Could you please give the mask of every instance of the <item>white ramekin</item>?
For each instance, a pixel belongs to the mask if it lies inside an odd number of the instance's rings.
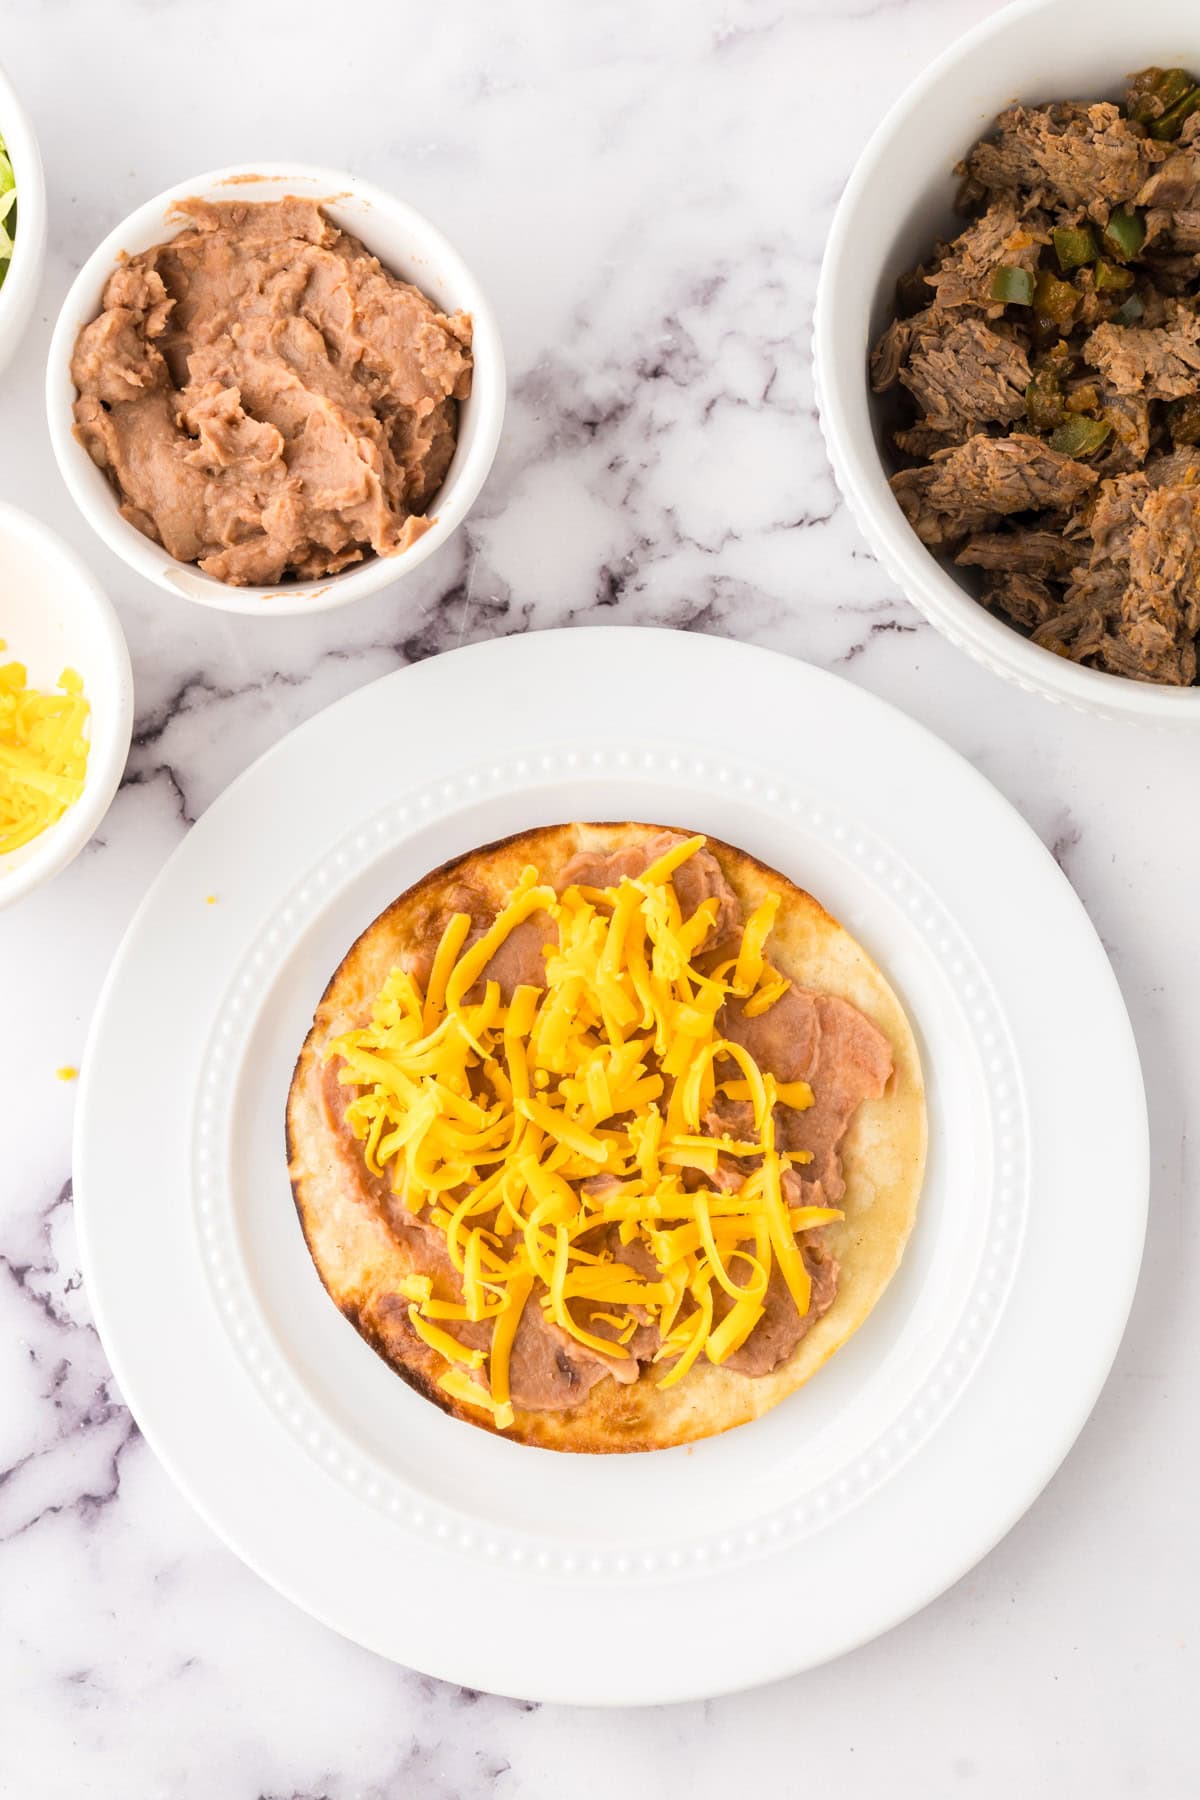
[[[867,353],[889,318],[896,276],[924,259],[936,238],[954,235],[955,164],[1011,101],[1090,100],[1119,95],[1126,73],[1152,64],[1188,66],[1200,76],[1200,7],[1192,0],[1020,0],[957,41],[909,88],[884,119],[862,154],[841,199],[827,245],[818,288],[814,334],[814,361],[821,423],[834,473],[851,512],[883,565],[910,601],[954,644],[1022,688],[1089,713],[1162,725],[1200,725],[1200,688],[1169,689],[1087,669],[1031,643],[972,598],[959,571],[933,557],[912,531],[888,487],[879,417],[868,382]]]
[[[0,134],[4,139],[13,165],[17,196],[17,221],[12,258],[0,294],[0,369],[8,364],[29,321],[38,294],[45,261],[47,222],[45,185],[41,159],[34,131],[6,73],[0,68]]]
[[[172,594],[220,610],[264,616],[308,614],[345,605],[411,573],[438,548],[462,522],[487,477],[498,444],[505,404],[504,357],[495,317],[475,277],[443,235],[410,206],[370,184],[342,172],[300,164],[272,163],[202,174],[173,186],[135,211],[111,232],[84,264],[67,295],[54,330],[47,367],[47,405],[50,437],[62,476],[81,511],[107,545],[135,571]],[[105,282],[122,253],[135,254],[171,237],[183,224],[172,212],[181,200],[196,195],[211,200],[272,201],[292,194],[322,199],[333,222],[360,237],[388,270],[418,285],[444,312],[464,311],[472,315],[474,368],[471,397],[461,407],[458,441],[451,467],[431,509],[436,522],[407,550],[392,557],[375,557],[325,580],[237,588],[174,558],[121,517],[114,489],[73,435],[71,357],[78,330],[98,314]]]
[[[66,667],[79,672],[90,708],[90,740],[84,791],[59,820],[26,845],[0,857],[0,909],[16,901],[61,871],[87,843],[103,820],[123,773],[132,737],[133,684],[127,647],[116,614],[102,589],[82,561],[52,531],[35,518],[7,504],[0,504],[0,638],[6,641],[0,660],[26,663],[31,684],[50,692]]]

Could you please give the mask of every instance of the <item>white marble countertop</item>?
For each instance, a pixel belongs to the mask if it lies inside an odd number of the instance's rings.
[[[1194,1725],[1198,1322],[1194,1196],[1187,1132],[1200,1082],[1200,965],[1191,953],[1200,862],[1193,793],[1200,746],[1066,715],[974,668],[917,618],[867,552],[836,495],[817,431],[808,361],[809,315],[822,241],[852,158],[887,104],[956,32],[993,10],[994,0],[620,0],[576,6],[478,0],[428,14],[402,0],[366,0],[342,15],[266,0],[241,6],[11,0],[2,57],[33,112],[47,165],[51,248],[35,326],[0,388],[0,492],[63,531],[106,582],[127,630],[138,684],[136,737],[125,783],[95,845],[54,885],[0,917],[0,976],[19,1023],[0,1038],[0,1794],[111,1800],[356,1800],[727,1793],[956,1796],[1187,1796],[1200,1784]],[[1051,844],[1111,951],[1146,1062],[1154,1141],[1152,1220],[1141,1289],[1114,1374],[1076,1448],[1033,1511],[971,1576],[919,1617],[838,1664],[776,1687],[700,1706],[615,1715],[526,1706],[453,1689],[383,1663],[307,1619],[248,1572],[191,1512],[142,1442],[111,1381],[80,1284],[70,1212],[71,1089],[54,1070],[77,1061],[105,967],[145,886],[196,816],[264,747],[337,696],[401,664],[479,637],[576,621],[662,624],[745,637],[836,669],[922,719],[986,772]],[[80,260],[132,205],[191,172],[254,157],[287,156],[351,168],[403,194],[445,226],[494,296],[510,355],[511,405],[499,463],[471,523],[413,579],[347,612],[270,626],[171,605],[110,557],[77,517],[52,465],[39,393],[50,321]]]

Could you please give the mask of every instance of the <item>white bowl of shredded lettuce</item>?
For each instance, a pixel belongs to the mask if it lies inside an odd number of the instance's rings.
[[[43,171],[36,138],[29,120],[5,71],[0,67],[0,369],[9,362],[28,323],[41,282],[46,246],[46,204]]]

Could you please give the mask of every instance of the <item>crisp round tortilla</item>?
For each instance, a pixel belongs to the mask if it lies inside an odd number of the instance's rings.
[[[561,1412],[516,1409],[514,1427],[501,1434],[517,1442],[576,1452],[640,1451],[685,1444],[758,1418],[807,1381],[867,1318],[899,1264],[916,1213],[925,1162],[927,1129],[923,1081],[915,1036],[895,993],[862,948],[809,894],[745,853],[709,836],[707,843],[747,913],[773,890],[782,898],[769,948],[771,963],[803,987],[841,997],[859,1009],[889,1039],[895,1068],[882,1097],[861,1103],[842,1142],[845,1221],[824,1227],[825,1240],[841,1266],[838,1291],[830,1309],[809,1329],[789,1358],[765,1376],[749,1376],[701,1361],[676,1385],[661,1391],[652,1372],[625,1386],[606,1376],[575,1408]],[[299,1217],[320,1279],[344,1315],[398,1374],[446,1412],[492,1430],[490,1416],[450,1398],[436,1385],[448,1364],[411,1330],[398,1283],[419,1269],[410,1251],[358,1195],[346,1166],[347,1148],[330,1128],[322,1097],[323,1053],[332,1039],[363,1022],[392,967],[410,965],[417,947],[437,936],[462,884],[488,895],[499,911],[528,863],[550,884],[579,850],[617,849],[665,829],[640,823],[568,824],[533,830],[469,853],[424,877],[391,905],[356,941],[327,987],[295,1068],[287,1109],[289,1172]]]

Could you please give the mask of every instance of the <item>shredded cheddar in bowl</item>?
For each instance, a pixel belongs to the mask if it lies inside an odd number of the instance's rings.
[[[775,1104],[807,1108],[814,1098],[804,1081],[780,1084],[716,1026],[725,999],[736,995],[751,1014],[766,1010],[789,985],[765,959],[778,901],[772,894],[748,917],[736,957],[708,971],[695,965],[714,920],[716,900],[706,900],[684,921],[670,877],[705,841],[697,837],[672,846],[640,876],[603,889],[572,885],[560,896],[528,867],[489,930],[470,946],[471,918],[456,912],[445,926],[424,990],[405,969],[393,969],[375,1003],[370,1024],[339,1036],[327,1053],[343,1060],[337,1079],[357,1092],[345,1113],[372,1174],[388,1181],[413,1214],[428,1208],[461,1282],[461,1299],[440,1295],[426,1275],[402,1283],[413,1330],[454,1366],[440,1380],[447,1393],[489,1412],[500,1429],[513,1425],[508,1363],[524,1306],[538,1303],[565,1333],[606,1357],[625,1359],[640,1324],[658,1327],[659,1387],[676,1384],[701,1356],[718,1365],[740,1348],[762,1316],[771,1269],[777,1266],[802,1317],[810,1305],[810,1276],[795,1234],[843,1218],[839,1209],[792,1204],[800,1186],[790,1171],[811,1154],[776,1148]],[[547,987],[517,986],[506,1005],[496,981],[480,981],[491,957],[517,925],[541,912],[553,920],[558,942],[546,955]],[[748,1102],[754,1126],[733,1137],[704,1133],[706,1110],[725,1102]],[[454,1321],[495,1321],[483,1387],[484,1353],[455,1338]],[[745,1179],[730,1193],[706,1185],[722,1155],[742,1159]],[[608,1228],[609,1248],[597,1249],[597,1228]]]
[[[56,822],[83,792],[88,754],[87,729],[90,711],[80,675],[68,667],[58,680],[59,693],[45,693],[29,686],[26,665],[14,660],[0,666],[0,855],[19,849]]]

